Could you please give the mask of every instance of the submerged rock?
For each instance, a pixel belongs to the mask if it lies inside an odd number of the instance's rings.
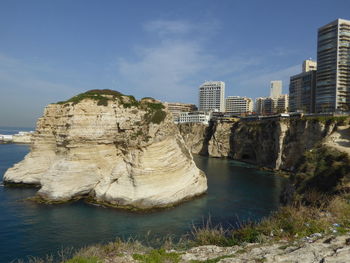
[[[60,202],[87,196],[94,201],[113,206],[130,208],[134,207],[143,209],[168,206],[204,193],[207,189],[207,182],[205,174],[196,167],[191,154],[171,117],[161,103],[151,98],[147,98],[137,101],[133,96],[126,96],[112,90],[93,90],[74,97],[67,101],[48,105],[45,109],[44,116],[39,119],[30,152],[25,159],[8,170],[4,176],[4,183],[16,183],[37,184],[41,186],[37,194],[41,198],[46,201]]]

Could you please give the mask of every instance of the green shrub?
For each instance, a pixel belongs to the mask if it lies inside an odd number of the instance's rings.
[[[307,152],[306,152],[296,166],[296,173],[292,179],[298,193],[303,194],[313,191],[328,194],[336,194],[341,189],[343,181],[350,181],[350,160],[347,154],[328,147],[320,146]]]
[[[145,120],[150,123],[160,124],[166,117],[167,113],[162,110],[166,108],[165,107],[162,103],[154,102],[142,102],[142,108],[148,112],[145,115]]]

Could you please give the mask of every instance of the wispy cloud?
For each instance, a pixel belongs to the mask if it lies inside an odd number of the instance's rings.
[[[170,34],[185,34],[191,32],[195,27],[194,25],[185,21],[181,21],[171,20],[173,21],[165,20],[154,20],[144,24],[144,28],[145,30],[150,32],[154,32],[162,36]]]
[[[16,126],[18,124],[26,126],[34,126],[36,120],[42,113],[43,109],[47,104],[61,99],[65,97],[64,95],[71,92],[72,88],[59,80],[62,76],[58,71],[44,63],[30,61],[26,61],[9,56],[4,54],[0,54],[0,86],[2,94],[0,97],[0,125]]]
[[[51,77],[47,78],[47,74],[53,74],[54,70],[46,65],[38,63],[28,62],[18,59],[2,54],[0,54],[0,83],[4,89],[15,89],[19,92],[29,93],[36,92],[47,92],[61,90],[61,91],[65,90],[70,89],[70,87],[57,81],[53,81]]]
[[[288,88],[290,76],[297,74],[301,72],[301,67],[298,63],[298,65],[293,65],[285,68],[272,70],[274,69],[257,70],[251,71],[241,76],[236,79],[237,83],[242,87],[245,87],[244,91],[247,92],[253,93],[256,95],[253,97],[268,96],[269,94],[269,85],[271,80],[283,80],[283,87],[284,93],[288,93]]]
[[[203,35],[199,24],[194,25],[183,21],[164,21],[156,20],[146,24],[145,29],[150,34],[155,34],[160,37],[160,41],[156,44],[147,48],[137,46],[133,49],[137,55],[134,60],[122,58],[117,61],[117,82],[119,87],[125,91],[134,92],[143,96],[153,96],[165,100],[178,100],[187,101],[197,97],[197,86],[201,84],[204,80],[213,80],[227,77],[227,75],[244,71],[246,68],[259,63],[259,58],[255,57],[248,58],[241,56],[229,56],[223,58],[209,52],[203,39]],[[189,38],[177,37],[179,33],[191,35]],[[203,24],[203,33],[208,31],[206,24]]]

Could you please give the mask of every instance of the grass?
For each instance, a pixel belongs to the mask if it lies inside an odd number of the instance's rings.
[[[166,252],[165,249],[154,249],[149,252],[145,254],[135,254],[133,255],[133,259],[137,260],[142,263],[165,263],[163,262],[170,263],[178,263],[180,260],[180,254],[173,252]]]
[[[270,216],[257,223],[250,222],[241,224],[240,228],[236,229],[224,229],[220,226],[211,226],[209,222],[200,228],[193,228],[191,242],[191,246],[206,245],[213,245],[226,246],[241,245],[245,243],[262,243],[273,240],[283,240],[290,241],[304,237],[309,236],[314,233],[330,234],[334,229],[338,233],[345,233],[350,231],[350,203],[345,199],[340,197],[330,198],[321,208],[318,204],[310,205],[296,204],[289,206],[282,207]],[[338,227],[334,227],[334,224],[338,224]],[[327,214],[332,216],[326,216]]]
[[[102,263],[102,260],[101,260],[96,257],[75,257],[67,261],[65,262],[67,263]]]

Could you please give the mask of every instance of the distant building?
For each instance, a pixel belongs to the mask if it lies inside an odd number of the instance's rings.
[[[251,98],[235,96],[228,96],[225,100],[225,112],[239,115],[242,114],[247,113],[251,113],[253,110],[253,101]]]
[[[289,108],[289,95],[285,94],[283,94],[278,97],[274,99],[274,112],[277,113],[283,113],[288,112]]]
[[[310,59],[306,60],[305,59],[302,66],[302,70],[303,74],[304,72],[308,72],[313,70],[317,70],[317,62]]]
[[[225,94],[225,83],[221,81],[208,81],[204,83],[199,87],[199,110],[202,111],[217,111],[224,112],[225,110],[224,100]]]
[[[172,114],[174,118],[178,116],[182,112],[189,112],[196,111],[198,110],[196,105],[192,104],[178,103],[174,103],[166,102],[164,103],[168,109]]]
[[[211,113],[198,111],[196,112],[181,112],[178,117],[175,118],[175,123],[196,123],[209,124],[209,122],[211,118]]]
[[[256,99],[255,106],[255,110],[257,114],[262,115],[269,115],[288,112],[289,102],[287,93],[282,95],[278,96],[277,98],[265,97],[261,97]]]
[[[315,112],[315,98],[316,80],[316,76],[317,62],[309,60],[305,60],[302,67],[302,73],[295,75],[290,77],[289,94],[289,111],[294,112],[298,112],[311,113]]]
[[[264,110],[264,100],[267,98],[263,97],[258,97],[260,98],[256,98],[255,103],[254,111],[261,116]]]
[[[318,29],[317,58],[317,74],[315,98],[315,108],[316,112],[324,112],[349,111],[350,103],[350,31],[350,20],[338,19]]]
[[[281,94],[282,96],[282,81],[280,80],[274,80],[276,81],[271,81],[270,86],[270,97],[272,98],[276,98],[280,96]]]

